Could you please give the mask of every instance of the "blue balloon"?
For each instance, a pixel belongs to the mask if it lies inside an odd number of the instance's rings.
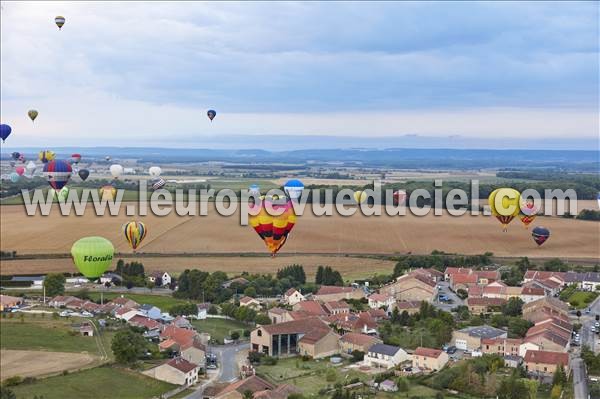
[[[9,177],[10,177],[11,182],[16,183],[19,181],[20,177],[17,173],[13,172],[14,173],[11,173]]]
[[[212,110],[208,110],[207,113],[207,115],[211,122],[212,122],[212,121],[216,115],[216,111]]]
[[[8,137],[11,133],[12,130],[10,126],[6,124],[0,124],[0,138],[2,139],[3,143]]]

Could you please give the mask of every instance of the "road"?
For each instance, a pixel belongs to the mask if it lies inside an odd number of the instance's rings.
[[[588,399],[588,388],[587,375],[585,365],[581,358],[577,357],[572,360],[573,381],[574,389],[574,399]]]
[[[249,343],[241,343],[234,345],[230,345],[212,346],[209,348],[211,352],[216,354],[217,356],[219,367],[217,375],[195,388],[195,391],[186,397],[185,399],[202,399],[204,389],[210,384],[216,381],[221,382],[232,382],[238,379],[239,375],[237,361],[237,356],[239,352],[249,349],[250,345]]]
[[[591,331],[592,326],[594,326],[596,319],[595,320],[596,315],[600,315],[600,295],[589,307],[591,313],[586,313],[586,309],[582,309],[582,315],[578,320],[582,325],[580,334],[581,336],[581,344],[587,346],[596,353],[600,352],[600,344],[598,344],[599,335],[595,334]]]
[[[461,305],[464,305],[464,301],[458,297],[455,293],[450,290],[448,281],[439,281],[438,284],[439,289],[433,304],[437,309],[443,310],[449,312],[454,308]],[[453,303],[438,302],[438,295],[443,294],[453,301]]]

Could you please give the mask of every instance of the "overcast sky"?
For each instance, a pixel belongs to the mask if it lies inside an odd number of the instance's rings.
[[[12,146],[92,145],[191,147],[211,147],[210,137],[265,135],[391,136],[427,136],[472,138],[475,147],[485,147],[488,139],[505,139],[507,148],[520,148],[519,141],[539,138],[540,149],[553,140],[572,140],[566,147],[579,148],[598,142],[599,6],[597,2],[383,3],[364,2],[296,3],[224,3],[163,2],[95,3],[3,2],[1,25],[1,121],[13,126],[13,134],[6,143]],[[31,107],[40,111],[34,126],[26,115]],[[53,22],[57,14],[67,19],[61,32]],[[212,124],[206,117],[206,110],[212,108],[219,113]],[[261,143],[248,137],[248,148],[261,147]]]

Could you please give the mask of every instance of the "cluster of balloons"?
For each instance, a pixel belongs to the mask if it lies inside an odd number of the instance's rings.
[[[511,188],[500,188],[493,191],[488,197],[488,201],[492,214],[502,225],[503,231],[507,231],[508,226],[514,218],[518,217],[526,229],[535,220],[538,210],[532,200],[522,197],[520,193],[516,190]],[[532,234],[533,240],[540,246],[549,238],[550,232],[546,227],[538,226],[533,229]]]

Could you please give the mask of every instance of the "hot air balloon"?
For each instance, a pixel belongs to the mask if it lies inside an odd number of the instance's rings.
[[[44,150],[39,152],[38,157],[39,160],[44,163],[47,163],[55,159],[55,155],[53,151],[48,150]]]
[[[250,206],[251,214],[249,217],[249,223],[264,242],[273,257],[282,247],[285,243],[291,230],[293,229],[296,221],[296,216],[292,205],[291,200],[282,205],[275,204],[267,200],[263,199],[260,203]],[[272,208],[276,213],[283,212],[279,215],[270,215],[267,211],[266,205],[269,203]]]
[[[257,184],[253,184],[249,186],[249,193],[255,195],[260,195],[260,188]]]
[[[533,200],[526,199],[528,200],[521,199],[519,218],[523,224],[526,229],[530,225],[537,216],[537,209],[534,204]]]
[[[25,172],[25,167],[21,166],[17,166],[15,169],[15,172],[20,176],[22,176]]]
[[[0,124],[0,137],[2,140],[3,143],[10,134],[11,134],[12,130],[10,126],[6,124]]]
[[[61,29],[65,23],[65,17],[61,16],[56,16],[55,18],[55,22],[59,29],[60,31]]]
[[[19,160],[19,157],[22,155],[18,152],[13,152],[12,151],[11,156],[14,160]]]
[[[153,177],[158,177],[161,175],[162,171],[162,169],[161,168],[157,166],[154,166],[149,168],[149,175]]]
[[[393,194],[393,201],[395,205],[404,204],[405,204],[406,198],[406,191],[404,190],[396,190]]]
[[[166,181],[164,179],[160,178],[159,179],[153,180],[152,183],[152,189],[154,190],[158,190],[165,186],[166,185]]]
[[[532,236],[533,240],[537,243],[538,246],[540,246],[545,242],[546,242],[550,235],[550,231],[546,228],[541,226],[536,226],[532,231]]]
[[[33,109],[31,110],[29,110],[28,113],[29,118],[34,122],[38,115],[38,111]]]
[[[16,173],[14,172],[10,174],[9,177],[11,181],[11,182],[16,183],[20,180],[20,176]]]
[[[26,159],[24,154],[20,154],[19,158],[18,159],[19,162],[23,162],[24,163]]]
[[[299,180],[295,179],[292,179],[285,183],[284,187],[284,191],[290,199],[295,200],[296,200],[301,197],[304,187],[303,183]]]
[[[55,198],[60,201],[64,202],[68,197],[70,190],[67,186],[64,186],[63,188],[58,191],[57,191],[52,188],[50,190],[52,194],[53,198]]]
[[[78,164],[80,161],[82,157],[80,154],[76,153],[75,153],[71,155],[71,159],[74,164]]]
[[[90,173],[87,169],[80,169],[78,173],[79,177],[84,181],[87,179]]]
[[[111,157],[110,156],[106,156],[105,159],[106,161],[110,161],[111,159]]]
[[[112,262],[114,254],[114,246],[110,241],[102,237],[94,236],[96,237],[86,237],[79,240],[74,243],[71,249],[72,260],[82,274],[90,280],[94,280],[100,277],[108,269]]]
[[[115,196],[117,192],[117,190],[114,186],[110,185],[104,185],[106,186],[102,186],[99,190],[99,192],[101,196],[101,200],[110,200],[114,199]]]
[[[33,176],[34,172],[35,174],[36,167],[35,163],[33,161],[29,161],[27,165],[26,164],[26,168],[28,175]]]
[[[70,164],[63,160],[54,160],[44,164],[43,172],[46,177],[50,186],[56,190],[59,190],[64,187],[67,183],[72,173],[72,169]]]
[[[360,204],[361,203],[365,202],[367,199],[367,194],[363,191],[356,191],[353,196],[354,196],[355,201]]]
[[[132,248],[134,252],[141,243],[147,234],[147,230],[145,224],[141,222],[137,221],[132,221],[123,225],[122,228],[124,234],[127,241]]]
[[[215,118],[216,114],[216,111],[212,110],[208,110],[207,113],[207,115],[211,122],[213,122],[211,121]]]
[[[501,188],[493,191],[488,198],[488,202],[493,215],[502,223],[503,231],[507,231],[508,224],[519,214],[520,210],[519,202],[520,200],[520,194],[518,191],[511,188]],[[501,203],[496,203],[497,198],[501,200]]]
[[[114,179],[118,179],[123,173],[124,169],[121,165],[117,164],[114,164],[110,166],[110,172]]]

